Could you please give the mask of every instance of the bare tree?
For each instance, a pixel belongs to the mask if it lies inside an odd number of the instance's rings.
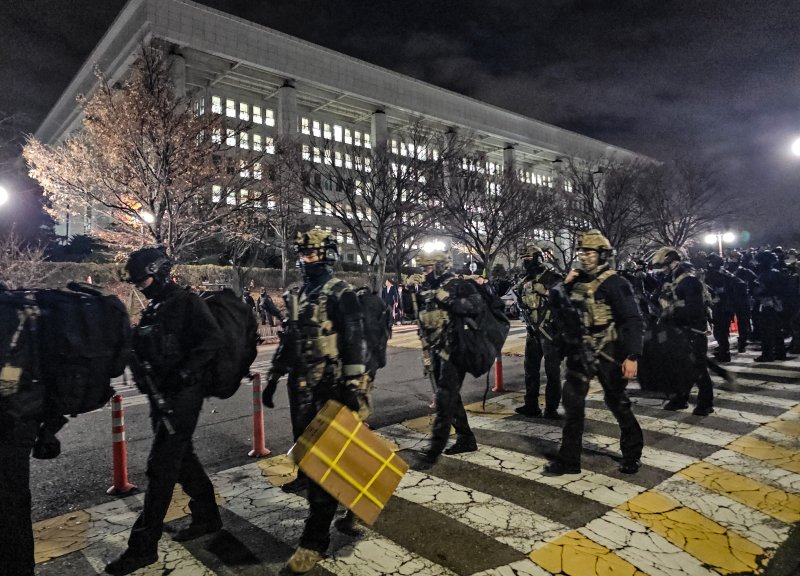
[[[446,232],[461,243],[483,263],[487,276],[491,274],[497,256],[536,228],[546,228],[551,225],[555,202],[555,190],[547,186],[533,185],[520,181],[512,169],[503,170],[500,166],[489,165],[482,154],[469,151],[470,139],[451,136],[447,149],[441,177],[437,179],[440,185],[430,207],[432,212],[436,212]]]
[[[572,240],[578,232],[589,229],[598,229],[617,250],[622,250],[630,243],[645,234],[652,225],[650,216],[645,210],[642,200],[644,179],[648,166],[641,161],[623,162],[604,160],[599,162],[583,161],[571,157],[564,159],[561,171],[562,185],[566,196],[564,226]]]
[[[442,142],[441,135],[425,127],[421,121],[414,121],[404,130],[396,134],[394,150],[389,143],[368,148],[354,144],[342,144],[330,139],[312,139],[301,144],[302,166],[300,177],[304,191],[319,213],[328,216],[350,236],[359,255],[370,267],[372,289],[379,289],[391,254],[396,262],[404,259],[424,228],[428,227],[431,221],[428,200],[434,187]]]
[[[40,246],[26,243],[13,229],[0,237],[0,282],[10,289],[41,287],[47,276],[45,250]]]
[[[647,173],[642,201],[652,225],[643,233],[646,239],[655,243],[678,247],[682,247],[696,239],[700,234],[717,224],[728,221],[736,215],[739,207],[737,199],[730,193],[719,189],[714,174],[709,169],[686,160],[677,160],[669,164],[652,167]]]
[[[120,85],[115,85],[98,70],[99,86],[92,96],[78,100],[83,113],[82,128],[58,147],[50,147],[30,137],[24,149],[24,156],[31,168],[31,174],[43,187],[55,210],[66,208],[73,211],[88,204],[109,221],[97,230],[98,236],[110,244],[126,248],[152,242],[164,245],[168,253],[177,258],[220,229],[232,213],[251,208],[260,196],[263,185],[260,177],[266,152],[252,149],[248,135],[249,123],[240,121],[227,122],[217,113],[195,109],[190,98],[177,96],[171,79],[170,57],[156,45],[143,46],[128,78]]]

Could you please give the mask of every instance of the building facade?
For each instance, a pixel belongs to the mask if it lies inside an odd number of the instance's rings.
[[[513,168],[525,182],[542,184],[553,183],[555,161],[566,155],[586,159],[613,158],[618,161],[639,158],[635,153],[523,116],[347,56],[187,0],[129,0],[35,134],[44,143],[57,144],[80,125],[80,110],[75,104],[78,94],[91,94],[96,82],[93,67],[98,66],[112,81],[123,77],[144,41],[158,40],[171,48],[173,76],[177,92],[193,97],[198,114],[209,110],[235,120],[250,122],[253,128],[228,145],[273,153],[276,139],[284,135],[318,137],[355,148],[385,145],[401,158],[407,151],[401,135],[410,122],[419,118],[436,129],[461,131],[474,135],[474,146],[484,160],[487,173]],[[90,233],[95,225],[90,205],[77,217],[64,215],[56,232],[63,236]],[[317,218],[321,226],[335,228],[330,207],[305,199],[301,210]],[[361,260],[347,246],[353,241],[338,231],[347,261]],[[318,150],[306,147],[307,159],[314,161]]]

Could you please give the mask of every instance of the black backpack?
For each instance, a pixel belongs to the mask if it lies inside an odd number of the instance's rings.
[[[220,327],[225,344],[210,365],[211,381],[207,394],[223,399],[231,397],[236,393],[242,381],[250,372],[250,367],[257,355],[258,330],[257,322],[250,306],[237,297],[232,290],[226,288],[220,291],[205,292],[201,296],[209,308]]]
[[[367,286],[356,290],[363,317],[363,334],[366,346],[367,355],[365,360],[366,372],[372,375],[379,369],[386,365],[387,342],[391,336],[392,323],[389,308],[380,296],[374,293]]]
[[[110,384],[111,379],[122,374],[127,363],[131,337],[131,326],[126,308],[117,297],[88,284],[70,282],[67,290],[48,289],[9,291],[0,293],[0,305],[3,317],[0,339],[6,359],[2,359],[5,373],[14,372],[12,367],[15,357],[20,359],[20,402],[30,388],[28,380],[39,381],[44,385],[46,412],[73,416],[95,410],[105,405],[115,392]],[[8,324],[4,318],[16,306],[18,321]],[[25,337],[14,344],[7,336],[18,329]],[[25,412],[31,414],[35,412],[30,401],[25,401]],[[25,313],[30,317],[26,322],[22,320]],[[11,379],[4,377],[3,382],[8,383]]]
[[[454,314],[451,329],[451,348],[450,361],[461,369],[471,374],[475,377],[479,377],[488,372],[501,352],[510,329],[510,323],[505,314],[505,306],[502,299],[485,288],[471,280],[464,280],[472,283],[482,298],[485,305],[476,317],[465,317]]]

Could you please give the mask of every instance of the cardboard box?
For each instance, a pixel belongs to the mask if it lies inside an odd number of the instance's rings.
[[[303,472],[366,523],[371,525],[375,521],[408,469],[407,463],[394,453],[386,443],[378,437],[356,417],[353,412],[338,402],[328,401],[304,432],[290,451],[295,461]]]

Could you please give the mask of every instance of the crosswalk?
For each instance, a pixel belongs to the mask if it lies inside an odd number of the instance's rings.
[[[586,576],[612,574],[648,576],[701,576],[762,573],[800,519],[800,361],[768,365],[753,364],[747,352],[729,366],[740,375],[734,385],[716,379],[715,412],[707,417],[692,416],[691,411],[666,412],[661,402],[631,382],[629,390],[645,439],[642,470],[634,476],[617,471],[619,427],[604,405],[600,386],[592,385],[587,401],[582,473],[552,478],[542,473],[548,455],[557,449],[561,435],[560,422],[520,417],[513,409],[522,403],[522,393],[507,393],[466,408],[480,447],[477,452],[443,457],[430,471],[409,471],[377,522],[356,539],[333,531],[329,553],[313,574],[374,575]],[[217,473],[213,479],[225,520],[224,544],[239,551],[230,559],[211,542],[181,545],[166,537],[161,540],[159,562],[136,574],[211,575],[279,573],[299,538],[308,509],[304,497],[279,490],[296,472],[287,456],[281,455]],[[143,498],[141,494],[36,523],[37,553],[40,575],[63,574],[66,564],[81,574],[101,574],[104,564],[124,549],[126,538]],[[428,444],[431,415],[381,428],[377,432],[411,463]],[[188,513],[186,497],[178,492],[167,520],[174,520]]]

